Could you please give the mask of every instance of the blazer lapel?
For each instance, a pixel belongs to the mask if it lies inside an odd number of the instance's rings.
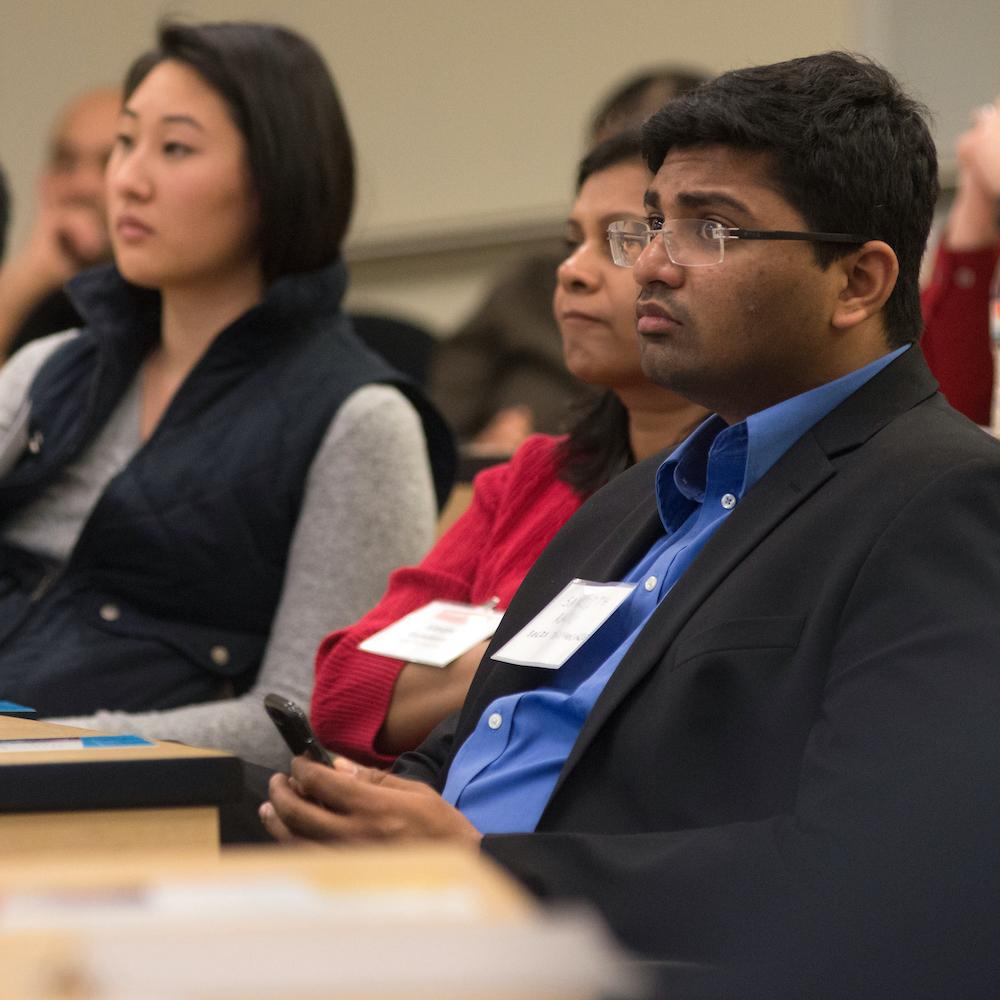
[[[746,495],[716,531],[695,560],[654,612],[602,692],[585,722],[555,786],[553,797],[605,722],[639,681],[662,660],[683,626],[730,572],[836,472],[829,458],[859,446],[887,422],[935,393],[936,385],[924,363],[919,349],[915,345],[805,433]],[[616,568],[620,576],[628,572],[649,546],[637,552],[632,562]]]
[[[782,475],[774,475],[777,466],[754,487],[714,533],[698,556],[657,608],[610,679],[586,720],[556,784],[555,793],[605,722],[636,684],[662,659],[679,632],[703,602],[744,558],[835,472],[825,454],[810,437],[795,444],[796,459]]]
[[[600,517],[592,516],[586,505],[574,516],[574,532],[594,540],[592,549],[584,558],[573,560],[573,577],[600,582],[620,580],[664,532],[655,503],[654,480],[663,456],[657,456],[621,475],[633,478],[635,486],[626,492],[630,500],[623,513],[611,515],[603,511]],[[559,534],[541,556],[512,602],[486,652],[485,661],[523,627],[569,583],[571,576],[567,573],[561,538]],[[462,711],[462,720],[477,720],[486,706],[496,697],[513,690],[530,690],[548,680],[548,672],[537,668],[493,661],[489,681],[480,689],[474,687]]]

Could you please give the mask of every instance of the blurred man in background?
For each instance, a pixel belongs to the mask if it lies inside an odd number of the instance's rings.
[[[114,142],[121,99],[117,88],[99,88],[80,95],[62,111],[53,129],[45,168],[40,179],[35,217],[25,244],[0,272],[0,355],[7,356],[29,339],[77,325],[79,318],[61,289],[67,280],[81,270],[110,258],[104,203],[104,168]]]

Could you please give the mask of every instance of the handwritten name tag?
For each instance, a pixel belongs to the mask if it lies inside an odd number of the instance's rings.
[[[574,579],[537,615],[516,635],[492,655],[492,659],[515,664],[552,669],[558,669],[595,633],[632,592],[636,585],[631,583],[598,583]]]
[[[495,633],[502,616],[492,605],[474,605],[436,600],[412,612],[360,643],[358,648],[363,651],[436,667],[443,667]]]

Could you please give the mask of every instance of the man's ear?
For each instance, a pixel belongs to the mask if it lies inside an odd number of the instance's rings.
[[[831,322],[836,329],[846,330],[854,327],[879,313],[894,289],[899,271],[898,261],[892,248],[883,241],[873,240],[866,243],[858,250],[834,262],[831,267],[836,268],[842,281]]]

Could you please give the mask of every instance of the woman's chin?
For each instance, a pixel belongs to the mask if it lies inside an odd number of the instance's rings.
[[[607,388],[614,382],[616,373],[613,367],[602,363],[591,356],[585,357],[566,357],[566,367],[571,374],[580,381],[595,388]]]
[[[118,271],[125,280],[136,286],[153,289],[161,287],[163,283],[163,276],[159,269],[149,267],[130,259],[126,256],[120,255],[115,257],[115,263]]]

